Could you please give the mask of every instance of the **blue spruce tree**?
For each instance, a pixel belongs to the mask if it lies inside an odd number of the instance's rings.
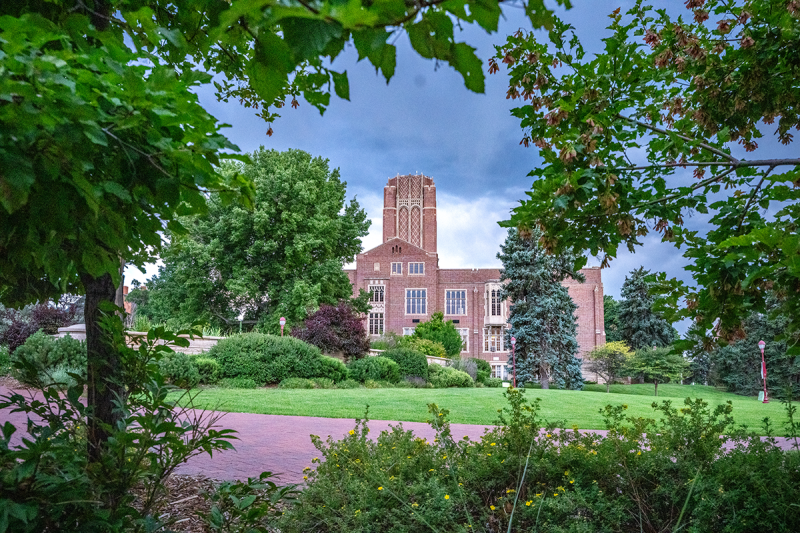
[[[676,338],[675,332],[671,324],[653,310],[656,299],[651,293],[652,283],[648,282],[647,277],[650,273],[642,267],[630,272],[630,276],[626,278],[621,290],[622,299],[618,307],[618,316],[620,336],[634,351],[644,348],[670,346]]]
[[[585,277],[573,269],[574,257],[548,255],[538,243],[540,234],[536,228],[522,239],[517,229],[511,229],[497,257],[502,261],[501,280],[506,282],[503,289],[504,297],[511,301],[509,324],[511,328],[506,334],[506,345],[510,347],[510,336],[516,336],[516,365],[517,379],[521,382],[538,380],[546,390],[552,385],[557,388],[582,389],[581,360],[575,356],[578,352],[577,331],[575,312],[577,308],[561,282],[568,276],[582,282]]]

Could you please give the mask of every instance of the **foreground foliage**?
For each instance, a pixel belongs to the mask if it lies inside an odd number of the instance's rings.
[[[609,434],[605,438],[589,433],[556,429],[539,421],[539,399],[529,403],[518,388],[507,391],[508,406],[500,412],[496,427],[477,442],[453,438],[447,411],[430,404],[430,424],[437,434],[433,442],[416,436],[399,425],[371,440],[366,419],[358,420],[350,435],[339,441],[311,436],[320,454],[316,470],[308,471],[308,485],[283,517],[281,531],[471,531],[606,532],[717,531],[746,532],[758,528],[790,532],[800,527],[800,517],[795,509],[800,493],[800,453],[783,453],[773,442],[748,435],[734,429],[730,404],[711,409],[701,400],[686,400],[680,409],[667,401],[652,406],[663,420],[627,417],[625,405],[602,409]],[[721,435],[726,435],[734,447],[726,451]]]
[[[81,398],[86,380],[74,372],[70,377],[77,383],[62,393],[63,384],[53,380],[52,376],[38,374],[35,363],[22,358],[14,362],[15,371],[43,378],[35,383],[38,390],[29,397],[15,392],[0,398],[0,409],[24,413],[28,418],[27,428],[16,428],[9,422],[3,423],[0,439],[0,532],[85,531],[154,531],[163,526],[169,527],[168,515],[163,513],[164,480],[189,458],[201,454],[231,449],[232,431],[218,428],[219,414],[193,410],[193,395],[183,392],[175,399],[167,399],[172,389],[159,374],[158,365],[163,356],[171,354],[171,346],[188,344],[185,340],[161,329],[153,330],[136,350],[126,347],[121,332],[115,331],[112,343],[123,358],[121,388],[126,394],[116,399],[116,425],[103,427],[109,437],[100,454],[91,457],[87,434],[92,424],[103,424]],[[26,431],[24,438],[16,438],[16,432]],[[109,324],[120,323],[112,319]]]
[[[634,251],[651,232],[684,252],[693,284],[662,276],[671,321],[691,316],[710,340],[735,341],[744,336],[742,321],[751,310],[763,311],[770,287],[780,294],[783,314],[792,318],[787,333],[794,336],[800,329],[800,264],[796,259],[800,244],[795,222],[800,214],[800,162],[791,131],[800,128],[797,45],[800,28],[800,7],[795,0],[692,0],[685,2],[686,11],[661,9],[663,3],[638,0],[626,15],[614,10],[601,53],[588,56],[575,29],[559,21],[546,39],[520,30],[499,47],[489,70],[496,73],[502,61],[511,73],[508,97],[524,101],[513,113],[523,127],[522,145],[536,145],[545,163],[532,170],[533,187],[507,224],[520,228],[542,227],[542,242],[549,251],[574,250],[579,264],[585,264],[584,251],[601,255],[606,266],[622,247]],[[796,339],[789,343],[792,354],[800,351]],[[703,223],[689,223],[695,212]]]

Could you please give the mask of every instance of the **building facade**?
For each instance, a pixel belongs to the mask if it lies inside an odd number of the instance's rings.
[[[406,335],[412,334],[417,324],[429,320],[434,312],[443,311],[445,320],[451,320],[463,338],[462,357],[474,357],[489,361],[494,377],[506,377],[505,366],[509,360],[511,347],[506,345],[504,332],[508,327],[509,302],[500,299],[501,284],[499,269],[440,269],[438,265],[437,238],[436,188],[432,178],[422,175],[406,175],[390,178],[384,190],[383,227],[383,244],[356,256],[356,270],[346,270],[356,296],[361,288],[371,293],[371,309],[366,325],[370,336],[375,337],[389,331]],[[581,271],[587,279],[583,284],[570,279],[563,282],[577,306],[578,336],[580,356],[605,342],[603,310],[603,289],[600,268],[588,268]]]

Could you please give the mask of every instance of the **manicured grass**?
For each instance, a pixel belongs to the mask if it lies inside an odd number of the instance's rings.
[[[450,410],[451,422],[458,423],[490,425],[496,420],[497,410],[505,406],[504,388],[452,389],[337,389],[291,390],[274,388],[246,389],[207,388],[201,391],[196,400],[198,407],[233,412],[324,417],[331,418],[354,418],[363,416],[365,407],[368,403],[370,419],[425,422],[428,417],[426,404],[433,403]],[[541,398],[541,416],[550,421],[563,420],[566,428],[575,425],[582,429],[603,429],[604,425],[599,410],[606,405],[626,404],[632,416],[655,417],[651,405],[654,401],[671,400],[675,406],[681,406],[685,397],[703,398],[713,407],[730,399],[733,404],[733,416],[737,422],[759,432],[763,417],[770,417],[777,434],[783,435],[784,407],[777,399],[765,405],[752,398],[739,396],[705,386],[659,385],[659,398],[652,397],[653,385],[614,385],[611,393],[607,394],[603,385],[589,385],[585,391],[573,391],[528,389],[526,395],[530,399]]]

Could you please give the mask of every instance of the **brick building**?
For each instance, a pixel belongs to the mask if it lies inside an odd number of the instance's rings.
[[[492,366],[492,376],[505,377],[504,368],[510,354],[510,347],[504,343],[504,332],[507,327],[509,303],[499,298],[501,286],[499,269],[440,269],[438,265],[437,236],[436,188],[431,178],[423,175],[406,175],[390,178],[384,190],[383,227],[383,244],[356,256],[356,270],[346,270],[356,295],[361,288],[372,293],[372,308],[367,321],[368,334],[373,337],[389,331],[401,334],[411,334],[418,323],[426,321],[435,311],[443,311],[446,320],[452,320],[464,340],[462,356],[486,359]],[[578,283],[571,279],[564,282],[578,308],[578,340],[582,354],[605,342],[603,311],[603,289],[600,268],[582,269],[586,283]]]

